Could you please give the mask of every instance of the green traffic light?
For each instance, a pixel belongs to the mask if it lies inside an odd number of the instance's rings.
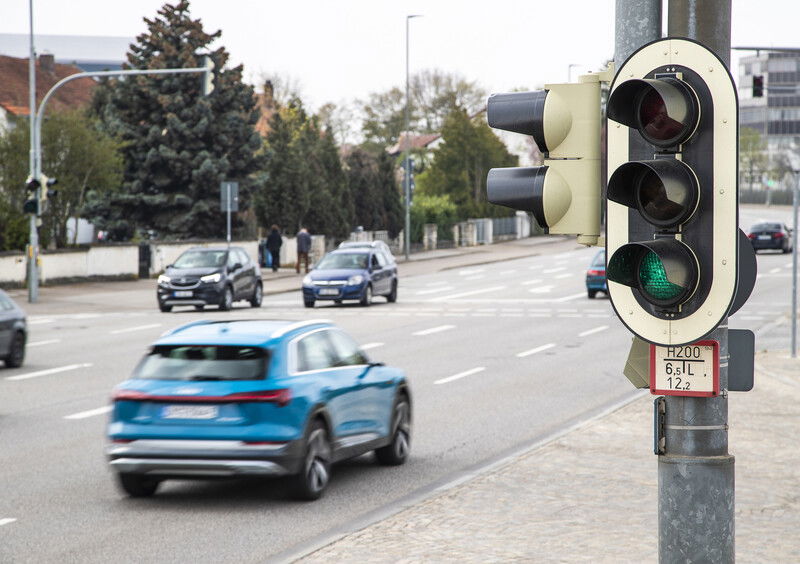
[[[639,266],[639,277],[643,291],[653,298],[660,300],[671,300],[677,298],[680,294],[684,292],[684,288],[669,281],[663,263],[656,253],[650,251],[643,257]]]

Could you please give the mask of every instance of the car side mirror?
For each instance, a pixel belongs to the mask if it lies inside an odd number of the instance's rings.
[[[228,270],[230,271],[234,271],[238,270],[242,268],[242,264],[238,262],[237,262]]]
[[[165,269],[165,270],[173,267],[173,264],[169,264],[164,267]]]

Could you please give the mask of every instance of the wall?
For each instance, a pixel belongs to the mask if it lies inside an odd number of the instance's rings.
[[[133,245],[112,245],[54,251],[42,251],[40,255],[40,282],[44,284],[61,280],[84,279],[95,277],[118,278],[136,278],[138,269],[138,247]],[[0,285],[9,286],[23,286],[26,280],[26,266],[24,253],[0,253]]]

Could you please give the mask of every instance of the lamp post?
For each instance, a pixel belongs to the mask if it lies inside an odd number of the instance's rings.
[[[404,148],[404,188],[405,210],[404,247],[406,260],[408,261],[410,257],[410,188],[410,164],[409,155],[410,141],[409,134],[410,122],[409,95],[410,90],[409,83],[409,22],[411,18],[421,17],[421,15],[406,15],[406,88],[405,111],[405,129]]]

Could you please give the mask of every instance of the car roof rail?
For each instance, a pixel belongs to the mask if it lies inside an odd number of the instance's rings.
[[[281,337],[294,330],[304,327],[317,324],[329,324],[333,322],[329,319],[312,319],[310,320],[301,321],[294,323],[292,323],[281,328],[272,333],[271,338],[276,338]]]
[[[189,322],[167,330],[160,335],[160,337],[164,337],[169,335],[173,335],[190,327],[209,324],[215,322],[211,320],[197,320],[195,321]]]

